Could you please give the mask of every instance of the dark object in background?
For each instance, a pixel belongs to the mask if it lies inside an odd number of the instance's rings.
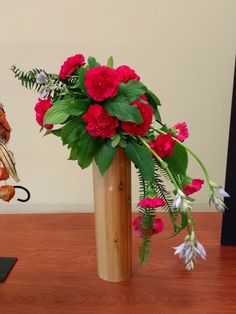
[[[236,245],[236,59],[235,61],[234,83],[233,90],[233,94],[231,112],[231,116],[229,136],[228,151],[227,165],[226,174],[225,189],[231,197],[225,199],[225,204],[228,209],[226,209],[223,215],[222,225],[221,242],[222,245]]]
[[[17,260],[17,258],[11,257],[0,257],[0,282],[4,282],[11,271]]]

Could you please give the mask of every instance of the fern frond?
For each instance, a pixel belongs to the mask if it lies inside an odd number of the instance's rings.
[[[148,185],[147,183],[142,177],[139,169],[137,167],[137,171],[139,180],[139,197],[141,201],[145,196],[146,194],[147,185]]]
[[[140,264],[143,266],[147,263],[149,254],[150,254],[151,238],[153,237],[149,236],[144,236],[143,238],[143,242],[140,248],[139,249],[139,256]]]
[[[39,91],[42,85],[37,83],[36,80],[36,75],[43,71],[44,70],[38,69],[33,69],[27,72],[25,72],[21,70],[14,65],[11,68],[11,70],[14,74],[17,79],[20,80],[21,84],[28,89],[33,89],[37,91]]]
[[[153,185],[158,197],[159,197],[165,200],[165,204],[163,207],[163,209],[169,211],[169,212],[172,211],[172,205],[173,201],[172,194],[168,191],[167,191],[162,178],[163,177],[167,180],[171,181],[170,180],[165,171],[159,167],[157,163],[155,163],[155,170],[154,179],[154,183]]]

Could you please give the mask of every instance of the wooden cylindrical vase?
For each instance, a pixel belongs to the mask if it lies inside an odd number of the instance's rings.
[[[95,213],[96,235],[97,266],[97,270],[99,277],[107,281],[116,282],[122,281],[130,277],[132,268],[131,265],[132,260],[131,247],[131,240],[132,236],[131,231],[131,165],[125,154],[124,150],[119,148],[116,151],[112,164],[103,176],[99,172],[98,167],[94,163],[93,168],[94,196]]]

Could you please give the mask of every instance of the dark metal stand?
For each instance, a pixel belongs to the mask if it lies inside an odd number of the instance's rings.
[[[11,257],[0,257],[0,282],[4,282],[14,266],[17,260],[17,258]]]
[[[223,215],[222,227],[221,240],[221,245],[236,245],[236,62],[235,65],[235,71],[232,103],[231,116],[229,138],[228,150],[227,167],[226,174],[225,189],[229,194],[231,198],[225,198],[225,203],[228,209],[226,209]]]

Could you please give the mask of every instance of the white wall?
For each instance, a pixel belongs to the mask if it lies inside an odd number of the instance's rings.
[[[81,171],[75,162],[67,161],[68,153],[56,137],[42,137],[35,122],[33,107],[37,99],[37,95],[21,87],[9,69],[13,63],[26,70],[36,67],[57,73],[65,58],[79,52],[87,55],[93,55],[104,64],[108,56],[113,55],[117,65],[127,64],[136,69],[143,82],[158,94],[163,104],[161,112],[166,123],[172,125],[180,120],[189,122],[190,136],[188,143],[203,159],[214,179],[224,184],[225,171],[235,52],[236,4],[235,0],[122,0],[86,0],[40,0],[8,0],[0,2],[1,17],[0,21],[1,43],[0,74],[0,99],[4,104],[13,129],[10,146],[14,152],[22,185],[28,186],[32,194],[31,205],[42,203],[47,204],[64,203],[66,210],[72,204],[80,204],[79,208],[88,208],[93,201],[91,169]],[[200,170],[195,164],[191,164],[190,176],[202,177]],[[133,195],[134,203],[138,198],[138,188],[135,174],[133,180]],[[199,194],[197,201],[201,203],[208,202],[206,189]],[[7,204],[1,204],[0,210],[5,211],[9,208]]]

